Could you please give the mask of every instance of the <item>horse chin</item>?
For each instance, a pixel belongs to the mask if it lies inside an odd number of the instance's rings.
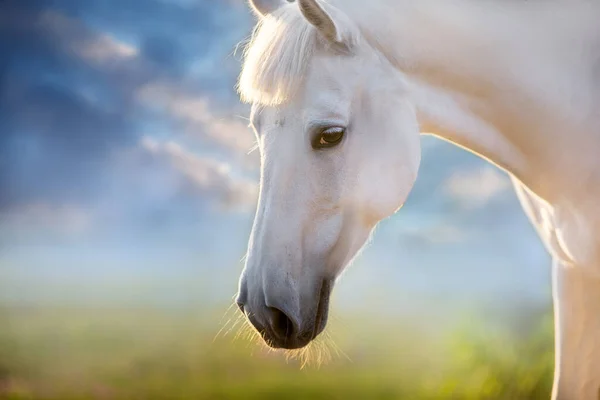
[[[277,342],[269,340],[263,337],[267,346],[273,349],[278,350],[299,350],[306,347],[311,343],[313,339],[307,339],[309,340],[299,338],[292,340],[288,340],[281,342]]]

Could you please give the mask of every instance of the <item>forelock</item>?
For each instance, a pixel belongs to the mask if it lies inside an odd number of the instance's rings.
[[[305,77],[311,59],[315,52],[323,43],[316,29],[303,17],[295,3],[290,3],[271,14],[261,18],[244,50],[243,65],[237,88],[243,102],[265,105],[276,105],[284,103],[295,93]],[[355,42],[357,35],[349,27],[337,26],[343,30],[342,37],[347,39],[348,44]]]

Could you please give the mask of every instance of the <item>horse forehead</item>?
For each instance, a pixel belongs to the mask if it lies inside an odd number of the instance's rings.
[[[357,91],[357,89],[360,85],[360,79],[357,75],[351,76],[342,76],[342,74],[332,74],[325,72],[321,73],[315,71],[307,82],[304,91],[304,95],[301,102],[296,102],[295,107],[301,107],[306,117],[322,118],[330,114],[343,114],[347,113],[348,107]]]
[[[360,82],[363,72],[357,63],[351,60],[341,59],[330,59],[318,60],[318,58],[312,66],[308,75],[307,84],[308,87],[316,87],[325,91],[338,92],[344,92],[347,88],[355,85]]]
[[[303,89],[299,91],[291,98],[283,104],[275,106],[253,106],[250,115],[251,124],[259,134],[271,134],[283,128],[292,129],[298,128],[314,119],[328,119],[328,117],[345,116],[349,111],[349,106],[360,82],[358,74],[351,75],[337,74],[315,65],[311,72],[304,81]]]

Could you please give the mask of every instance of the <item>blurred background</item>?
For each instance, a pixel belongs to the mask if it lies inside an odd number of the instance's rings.
[[[380,225],[371,244],[341,279],[334,292],[328,340],[320,343],[314,357],[329,360],[320,366],[284,357],[244,338],[232,304],[255,208],[258,174],[258,153],[248,153],[255,140],[247,125],[248,106],[240,104],[234,89],[242,52],[236,46],[250,35],[254,21],[245,0],[0,0],[0,399],[169,399],[306,398],[349,399],[526,399],[549,398],[553,364],[550,259],[520,208],[506,175],[474,156],[431,137],[423,137],[423,160],[418,182],[403,210]]]

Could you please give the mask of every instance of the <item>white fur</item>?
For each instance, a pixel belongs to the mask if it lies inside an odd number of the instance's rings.
[[[524,208],[554,258],[554,298],[556,321],[556,365],[553,400],[598,400],[600,389],[600,2],[596,0],[493,1],[489,0],[370,0],[329,0],[327,9],[345,46],[343,51],[304,19],[293,2],[262,18],[247,51],[239,88],[243,99],[254,103],[253,119],[262,155],[261,194],[242,284],[255,296],[286,303],[299,320],[308,315],[304,310],[313,307],[312,279],[325,273],[338,274],[362,246],[374,226],[401,206],[414,183],[420,159],[419,133],[433,134],[479,155],[511,174]],[[349,127],[343,143],[337,148],[315,152],[310,146],[309,129],[317,120]]]

